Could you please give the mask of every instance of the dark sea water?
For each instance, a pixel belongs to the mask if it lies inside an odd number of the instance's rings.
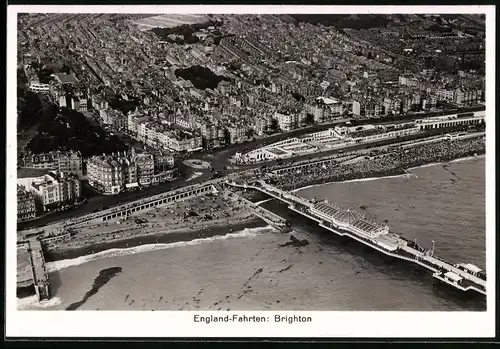
[[[79,310],[348,310],[406,310],[415,311],[486,310],[484,296],[467,295],[435,282],[430,271],[382,255],[348,239],[335,237],[311,223],[292,215],[294,234],[297,238],[309,240],[310,244],[300,248],[279,246],[289,240],[289,234],[282,234],[268,227],[254,227],[223,236],[213,236],[190,241],[139,246],[135,248],[104,251],[99,254],[49,263],[52,287],[56,297],[44,309],[64,309],[84,298],[101,272],[110,268],[121,268],[121,272],[105,283],[79,306]],[[410,176],[331,184],[303,189],[297,193],[306,197],[327,198],[343,207],[365,212],[368,217],[381,222],[387,219],[392,231],[411,239],[417,239],[418,244],[428,247],[435,241],[437,255],[452,262],[470,262],[485,268],[485,158],[467,160],[413,169]],[[290,214],[280,204],[272,201],[263,204],[279,213]],[[31,309],[35,307],[31,298],[18,301],[22,309]]]

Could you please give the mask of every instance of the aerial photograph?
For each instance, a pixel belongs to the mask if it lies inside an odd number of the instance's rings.
[[[486,73],[485,14],[322,14],[18,13],[17,24],[17,310],[46,311],[89,310],[180,311],[340,311],[486,311]]]

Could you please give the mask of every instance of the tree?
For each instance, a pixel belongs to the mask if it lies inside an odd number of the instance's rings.
[[[224,137],[225,145],[227,145],[231,144],[231,138],[230,133],[228,129],[224,129]]]
[[[208,143],[206,137],[202,137],[202,147],[203,149],[207,149],[208,147]]]
[[[309,113],[307,113],[306,118],[306,123],[309,124],[314,124],[315,122],[314,117],[315,116]]]
[[[277,119],[273,118],[271,122],[270,130],[271,129],[273,131],[277,131],[279,130],[279,126],[278,121]]]
[[[250,139],[253,137],[255,132],[253,128],[248,128],[246,134],[247,138]]]

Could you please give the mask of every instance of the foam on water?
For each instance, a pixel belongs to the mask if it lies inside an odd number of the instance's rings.
[[[37,308],[48,308],[56,306],[60,304],[61,304],[61,299],[58,297],[54,297],[48,300],[43,300],[39,302],[36,295],[35,295],[23,298],[17,298],[17,309],[19,310],[23,310]]]
[[[99,252],[94,254],[78,257],[73,259],[69,259],[46,263],[48,273],[71,267],[76,266],[96,260],[112,257],[123,256],[140,253],[179,247],[184,247],[224,240],[232,238],[240,238],[244,237],[249,238],[254,237],[264,232],[276,231],[276,229],[271,226],[264,226],[266,227],[248,228],[234,233],[230,233],[222,236],[216,236],[196,239],[189,241],[183,241],[165,244],[165,243],[142,245],[123,249],[115,248]]]
[[[416,175],[409,173],[404,174],[391,176],[387,176],[366,178],[356,179],[343,181],[322,183],[310,185],[292,190],[291,192],[294,193],[299,191],[308,189],[333,183],[347,183],[356,182],[371,181],[381,179],[396,178],[400,177],[404,178],[413,177],[417,177]],[[485,157],[484,153],[483,155],[473,156],[461,158],[449,161],[450,163],[466,161]],[[439,165],[449,162],[440,162],[438,163],[431,163],[419,166],[409,168],[405,171],[415,170],[414,169],[430,167]]]
[[[255,205],[260,205],[267,202],[273,200],[271,199],[266,199],[255,203]]]
[[[479,158],[484,158],[485,156],[485,154],[481,155],[475,156],[472,156],[463,158],[459,158],[451,161],[449,162],[456,162],[467,161]]]
[[[340,183],[346,183],[359,182],[372,181],[382,179],[397,178],[402,177],[400,178],[405,178],[414,177],[414,175],[409,173],[405,173],[405,174],[389,176],[377,177],[364,178],[349,180],[333,182],[322,183],[310,185],[296,189],[292,190],[291,192],[293,193],[304,190],[317,187],[324,186],[329,184]]]

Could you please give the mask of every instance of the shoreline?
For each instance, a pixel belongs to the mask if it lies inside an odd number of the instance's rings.
[[[136,235],[94,243],[80,247],[58,248],[51,249],[45,252],[45,258],[48,263],[55,262],[68,259],[72,259],[97,253],[112,249],[122,249],[158,243],[163,244],[188,241],[200,238],[207,238],[217,236],[225,235],[247,228],[252,228],[264,226],[268,224],[257,217],[247,217],[239,220],[235,223],[215,222],[218,223],[207,227],[192,227],[144,233],[140,233]]]
[[[65,261],[78,260],[76,259],[87,257],[108,251],[132,249],[142,246],[163,244],[168,245],[185,242],[189,242],[201,239],[207,239],[228,236],[242,232],[246,229],[252,229],[265,228],[269,226],[266,222],[257,217],[251,217],[238,222],[226,225],[222,224],[215,225],[202,230],[190,229],[190,228],[180,231],[166,232],[157,232],[135,236],[77,248],[62,248],[50,250],[45,252],[45,258],[49,274],[73,265],[62,266],[58,268],[56,264]],[[16,288],[17,294],[17,298],[26,298],[35,294],[33,283],[28,281],[22,283],[18,283]],[[107,256],[102,256],[102,258],[107,258]]]
[[[457,157],[451,156],[447,159],[442,160],[438,162],[433,162],[415,161],[415,163],[409,167],[401,168],[403,167],[395,167],[390,169],[379,171],[374,171],[368,174],[359,172],[351,175],[343,176],[335,176],[315,179],[304,183],[298,188],[293,189],[293,186],[286,185],[278,186],[282,189],[297,192],[301,190],[327,184],[339,183],[345,183],[361,181],[368,181],[386,178],[394,178],[408,175],[409,176],[413,175],[407,171],[419,168],[434,166],[446,163],[465,161],[485,157],[485,149],[480,150],[482,151],[461,154]],[[477,152],[477,156],[473,155]]]
[[[479,154],[476,156],[469,156],[457,158],[453,160],[448,161],[436,162],[425,164],[418,166],[414,166],[403,170],[398,173],[379,176],[375,176],[366,178],[362,178],[345,180],[337,181],[328,181],[324,183],[314,183],[308,184],[302,187],[291,190],[293,193],[323,185],[348,183],[366,181],[372,181],[381,179],[385,179],[403,177],[410,177],[414,176],[413,174],[408,172],[409,171],[416,169],[428,167],[441,165],[447,163],[453,163],[465,161],[471,161],[469,160],[484,158],[486,154]]]
[[[213,237],[230,235],[248,229],[264,227],[269,225],[258,217],[251,215],[241,217],[237,219],[220,220],[200,226],[184,227],[170,230],[167,228],[162,231],[148,232],[139,232],[135,235],[111,239],[107,241],[95,242],[83,246],[61,247],[51,248],[45,252],[45,256],[46,262],[50,264],[66,260],[72,260],[111,250],[124,250],[145,245],[164,244],[171,244],[181,242],[188,242],[199,239],[208,239]],[[464,161],[472,160],[476,158],[485,158],[484,151],[475,156],[470,156],[470,154],[462,154],[460,157],[448,159],[440,162],[423,164],[404,169],[400,168],[394,168],[387,171],[380,171],[367,178],[360,177],[338,181],[333,181],[326,179],[318,179],[310,182],[306,185],[292,191],[295,192],[317,186],[322,185],[336,183],[345,183],[359,181],[368,181],[386,178],[391,178],[405,176],[413,176],[408,171],[413,169],[439,165],[445,163]],[[24,294],[24,297],[32,295],[30,289],[34,292],[33,286],[24,282],[17,287],[18,294]],[[351,177],[363,175],[360,173]],[[57,271],[57,269],[48,272],[50,273]]]

